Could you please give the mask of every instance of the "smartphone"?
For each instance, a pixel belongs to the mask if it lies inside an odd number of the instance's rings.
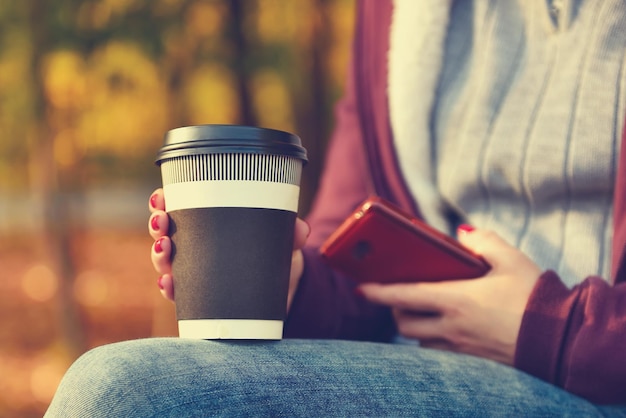
[[[490,270],[489,264],[481,257],[462,245],[458,241],[423,222],[407,214],[386,200],[375,196],[369,198],[358,207],[325,242],[320,249],[322,255],[333,268],[354,280],[360,282],[380,282],[387,283],[477,278],[484,275]]]

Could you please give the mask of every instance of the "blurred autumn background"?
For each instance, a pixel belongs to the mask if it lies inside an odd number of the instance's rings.
[[[239,123],[286,130],[299,134],[310,154],[302,187],[301,213],[306,213],[315,189],[332,120],[332,105],[342,92],[353,23],[354,0],[0,0],[0,286],[0,417],[41,417],[66,369],[76,357],[91,347],[121,340],[177,334],[173,306],[160,297],[149,258],[151,240],[147,234],[148,196],[160,183],[159,171],[152,161],[166,131],[177,126],[210,123]]]

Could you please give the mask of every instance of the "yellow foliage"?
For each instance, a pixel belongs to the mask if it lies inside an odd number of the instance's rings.
[[[83,2],[79,7],[77,15],[77,25],[83,28],[98,29],[102,29],[108,25],[112,16],[112,10],[108,4],[101,2],[96,3],[94,2]]]
[[[183,4],[186,0],[151,0],[151,11],[154,16],[168,16],[177,15]]]
[[[283,78],[274,71],[268,69],[260,71],[254,76],[252,81],[253,103],[259,122],[261,126],[289,131],[295,131],[294,121],[295,117],[288,89]]]
[[[313,10],[310,0],[289,1],[279,0],[258,0],[257,4],[258,10],[256,18],[256,36],[262,43],[285,42],[291,43],[295,41],[299,44],[305,43],[310,34],[311,21],[311,17],[315,15],[315,10]]]
[[[30,46],[26,32],[8,29],[4,35],[5,42],[0,52],[0,166],[2,160],[8,161],[12,158],[2,154],[6,147],[14,144],[23,143],[23,133],[26,126],[30,126],[33,113],[33,84],[30,77],[31,71]],[[1,176],[0,185],[7,181],[7,177]]]
[[[239,107],[238,98],[235,91],[235,81],[230,71],[224,66],[217,64],[207,64],[194,71],[186,82],[184,88],[184,100],[189,120],[192,124],[215,123],[236,123]]]
[[[27,76],[29,63],[28,57],[29,51],[26,45],[18,39],[11,37],[11,42],[8,43],[11,48],[3,48],[0,60],[0,91],[6,92],[25,82],[25,77]]]
[[[67,168],[71,167],[78,162],[84,153],[84,149],[79,148],[81,144],[77,140],[77,134],[75,130],[67,128],[60,131],[54,138],[54,157],[56,162],[62,167]]]
[[[98,50],[90,59],[86,86],[88,102],[79,126],[78,139],[86,150],[109,151],[120,155],[133,156],[153,149],[162,136],[168,125],[167,94],[155,63],[137,46],[129,43],[113,42]]]
[[[81,55],[74,51],[63,50],[52,53],[46,57],[43,72],[43,80],[46,99],[54,107],[61,109],[77,108],[83,104],[85,97],[85,63]]]
[[[349,51],[351,46],[354,23],[354,0],[343,0],[345,1],[333,2],[330,4],[331,8],[328,14],[332,19],[331,30],[330,48],[328,52],[326,68],[328,72],[330,80],[336,85],[342,86],[345,81],[346,68],[347,68],[350,55]]]
[[[223,2],[218,3],[202,1],[197,1],[190,6],[185,17],[186,28],[194,36],[200,38],[214,36],[220,34],[223,28],[223,24],[226,20],[226,10]]]
[[[107,26],[114,15],[123,15],[131,9],[137,4],[137,0],[98,0],[100,1],[82,2],[80,5],[78,11],[78,25],[82,27],[101,29]]]
[[[114,13],[122,14],[133,7],[137,2],[137,0],[102,0],[102,3],[109,7]]]
[[[162,68],[137,45],[127,41],[111,41],[87,57],[74,50],[59,50],[48,54],[40,71],[43,78],[48,120],[54,133],[54,156],[61,167],[71,168],[86,155],[102,152],[133,157],[153,152],[160,144],[163,133],[170,128],[172,106],[183,106],[175,112],[190,123],[236,123],[239,119],[240,105],[234,77],[224,63],[201,63],[190,54],[167,54],[166,60],[185,59],[181,91],[170,91],[163,74],[168,70]],[[305,61],[292,63],[292,70],[297,72],[309,56],[308,47],[315,26],[319,24],[320,10],[314,9],[315,1],[254,0],[243,4],[250,7],[245,24],[253,26],[254,45],[260,48],[273,43],[283,43]],[[27,31],[15,29],[0,54],[0,89],[3,93],[0,103],[0,143],[24,141],[25,121],[32,117],[33,83],[29,81],[31,46]],[[294,131],[296,116],[284,68],[260,70],[248,80],[255,112],[260,125]],[[337,87],[343,85],[352,25],[354,0],[337,0],[324,3],[329,21],[321,30],[330,38],[324,64],[331,83]],[[219,37],[228,18],[228,0],[195,0],[182,18],[185,30],[174,38],[166,47],[181,51],[198,38],[211,38],[226,51],[228,47]],[[123,14],[140,4],[140,0],[94,0],[80,4],[80,14],[90,28],[105,27],[115,15]],[[185,0],[150,0],[156,9],[171,13],[180,11]],[[169,94],[177,95],[179,100],[170,100]],[[164,39],[171,38],[166,30]]]
[[[138,46],[128,43],[112,42],[97,51],[85,60],[81,55],[74,51],[64,50],[51,53],[46,59],[42,70],[45,94],[50,107],[49,118],[58,131],[54,139],[54,157],[59,166],[69,168],[79,161],[86,152],[108,152],[123,156],[135,156],[154,149],[168,126],[167,95],[156,65]]]

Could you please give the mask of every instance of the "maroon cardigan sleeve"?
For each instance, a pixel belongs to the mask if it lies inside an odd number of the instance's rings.
[[[336,125],[329,145],[319,189],[307,220],[312,229],[304,251],[305,269],[285,325],[285,338],[335,338],[365,340],[388,341],[395,333],[395,327],[389,309],[369,303],[354,294],[355,283],[332,271],[321,258],[318,249],[323,242],[340,224],[371,192],[371,175],[365,153],[361,124],[356,106],[353,59],[350,69],[344,97],[335,108]]]
[[[601,278],[591,277],[572,289],[568,289],[551,270],[542,275],[533,292],[526,309],[518,339],[515,362],[516,367],[563,388],[568,391],[597,403],[606,404],[626,404],[626,283],[612,286]]]
[[[613,285],[598,277],[590,277],[570,290],[563,284],[554,272],[548,271],[541,276],[529,300],[522,322],[516,351],[515,366],[527,372],[596,403],[609,404],[626,404],[626,199],[626,149],[623,145],[626,140],[626,131],[623,131],[614,198],[614,224],[612,273]]]

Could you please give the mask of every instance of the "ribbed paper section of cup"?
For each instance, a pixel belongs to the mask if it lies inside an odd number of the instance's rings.
[[[204,181],[258,181],[300,185],[302,169],[302,161],[296,158],[288,156],[239,153],[235,154],[208,154],[181,156],[165,160],[161,165],[163,186],[178,183]]]
[[[180,156],[164,160],[161,165],[163,184],[167,211],[196,208],[221,207],[250,207],[285,210],[297,212],[302,166],[302,160],[290,156],[236,153],[237,154],[203,154]]]

